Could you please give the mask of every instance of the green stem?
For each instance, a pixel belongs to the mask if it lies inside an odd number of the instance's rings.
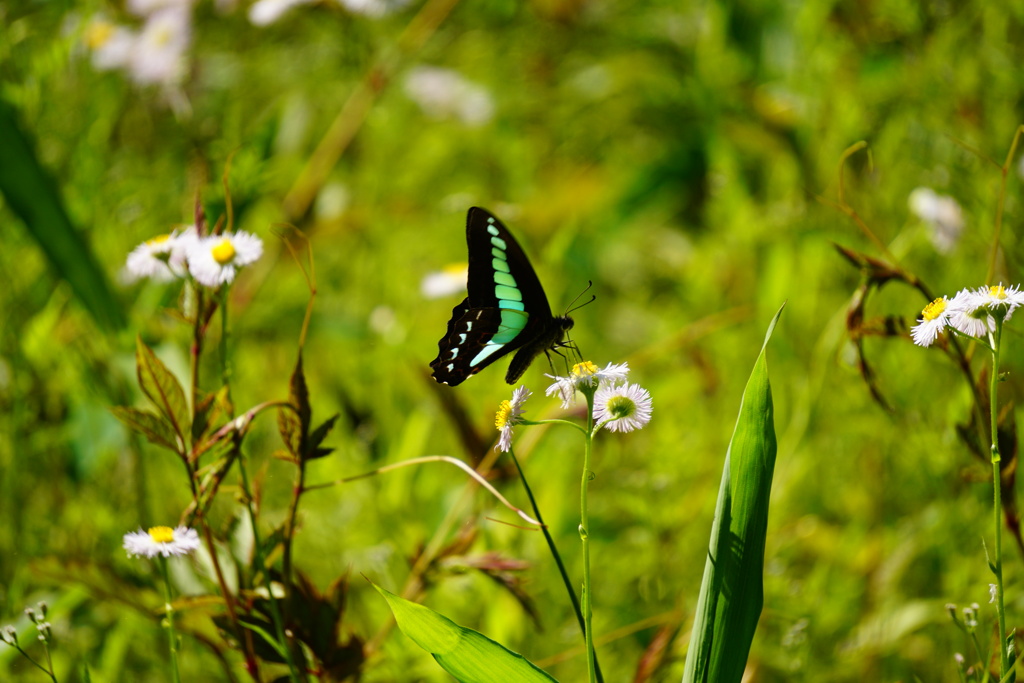
[[[222,381],[223,386],[229,387],[228,398],[230,402],[230,392],[231,368],[228,355],[229,327],[228,314],[228,287],[222,287],[220,294],[221,331],[219,347]]]
[[[259,535],[253,501],[243,457],[239,452],[238,464],[242,479],[243,489],[246,499],[246,507],[253,534],[255,562],[257,570],[263,576],[276,636],[282,647],[292,682],[299,683],[303,680],[293,660],[291,645],[285,634],[282,615],[276,598],[273,593],[272,582],[269,570],[265,565],[261,540]]]
[[[993,519],[995,530],[995,557],[991,567],[996,579],[996,598],[999,630],[998,637],[998,644],[1000,655],[1000,678],[1005,677],[1009,671],[1009,660],[1005,642],[1006,632],[1002,566],[1002,552],[1001,475],[1001,458],[998,442],[998,409],[997,390],[999,379],[999,359],[1002,323],[1001,317],[995,315],[996,327],[991,336],[992,356],[992,368],[990,380],[990,401],[991,459],[992,464],[994,500]]]
[[[587,399],[588,409],[588,427],[585,439],[585,445],[584,464],[581,485],[581,522],[579,528],[582,543],[584,567],[582,605],[587,656],[588,680],[592,683],[596,683],[595,663],[596,659],[594,650],[592,620],[592,588],[590,570],[590,543],[589,532],[588,487],[591,476],[590,468],[592,451],[593,432],[592,428],[593,414],[593,401],[594,391],[583,391]]]
[[[180,683],[180,678],[177,660],[178,651],[177,638],[174,626],[172,601],[167,558],[162,555],[159,559],[159,563],[164,583],[165,607],[165,618],[168,640],[172,681],[175,683]]]
[[[20,647],[20,645],[15,644],[11,646],[17,651],[34,666],[48,675],[56,683],[56,678],[50,669],[49,671],[28,654],[25,650]],[[52,663],[50,668],[52,669]]]
[[[508,451],[516,467],[533,510],[535,519],[541,524],[540,528],[545,538],[556,564],[578,620],[581,631],[586,639],[586,626],[580,603],[553,539],[545,523],[520,464],[512,449]],[[604,683],[603,676],[595,652],[595,670],[597,683]]]

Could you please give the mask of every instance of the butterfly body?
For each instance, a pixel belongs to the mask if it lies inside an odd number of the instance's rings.
[[[468,296],[454,308],[445,335],[439,342],[439,354],[431,363],[434,378],[440,383],[455,386],[507,354],[516,351],[505,378],[510,385],[518,380],[537,355],[555,350],[562,345],[565,333],[573,327],[573,320],[567,316],[553,316],[542,286],[525,254],[506,227],[484,208],[470,208],[467,218],[467,239],[469,254]]]

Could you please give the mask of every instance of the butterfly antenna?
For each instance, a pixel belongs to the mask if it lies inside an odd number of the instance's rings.
[[[572,300],[567,308],[565,315],[566,315],[587,305],[596,300],[596,295],[592,295],[590,299],[582,304],[574,307],[573,305],[592,288],[593,284],[592,280],[589,280],[586,288]]]

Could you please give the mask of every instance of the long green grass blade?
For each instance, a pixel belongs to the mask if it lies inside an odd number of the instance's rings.
[[[426,607],[406,600],[375,585],[377,589],[388,602],[400,629],[419,646],[432,654],[440,666],[462,683],[558,683],[553,678],[520,655],[509,650],[498,643],[475,631],[462,627],[443,616]]]
[[[726,457],[705,569],[683,677],[684,683],[705,682],[738,683],[742,678],[750,647],[763,604],[763,564],[769,500],[777,448],[774,428],[773,405],[766,359],[767,344],[782,312],[781,307],[771,322],[762,347],[743,394],[738,418]]]
[[[58,276],[68,282],[73,292],[100,326],[110,330],[122,329],[126,322],[122,307],[112,293],[108,281],[85,240],[74,228],[66,212],[56,184],[39,162],[29,138],[19,125],[16,111],[12,105],[0,99],[0,191],[13,212],[18,215],[53,267]]]

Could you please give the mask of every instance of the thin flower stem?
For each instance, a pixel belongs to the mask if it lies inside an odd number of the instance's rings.
[[[581,483],[581,520],[579,531],[582,543],[584,568],[582,606],[587,656],[588,680],[592,683],[596,683],[595,658],[592,622],[592,590],[590,570],[590,549],[588,499],[588,487],[591,476],[590,464],[592,452],[593,430],[593,410],[594,390],[582,391],[587,398],[588,410],[587,428],[585,438],[584,464]]]
[[[167,558],[161,555],[159,562],[164,583],[166,631],[167,629],[171,671],[172,679],[173,683],[180,683],[180,678],[177,660],[178,650],[177,641],[177,637],[174,626],[173,608],[172,601]]]
[[[1006,633],[1005,610],[1003,588],[1002,559],[1001,468],[1001,458],[998,442],[998,408],[997,391],[999,379],[999,362],[1002,321],[1001,316],[995,315],[995,329],[991,336],[992,356],[992,368],[990,380],[990,400],[991,460],[992,464],[994,500],[993,519],[995,529],[995,557],[991,567],[996,579],[996,598],[999,630],[998,635],[998,645],[1000,656],[1000,678],[1005,677],[1009,670],[1009,661],[1005,641]]]
[[[366,473],[322,484],[306,486],[302,491],[308,491],[342,484],[408,466],[433,462],[445,462],[457,466],[471,477],[475,482],[483,487],[505,506],[531,525],[542,527],[542,523],[534,519],[522,510],[511,503],[499,492],[478,472],[466,463],[454,457],[434,455],[436,456],[423,456],[388,465]]]
[[[239,452],[238,465],[242,480],[243,489],[246,500],[246,507],[253,534],[255,562],[257,569],[263,576],[272,618],[275,628],[275,634],[282,648],[289,671],[291,680],[295,683],[299,683],[303,680],[292,658],[292,647],[286,638],[281,611],[273,592],[271,576],[265,564],[262,545],[258,529],[252,494],[243,457]],[[236,441],[236,449],[240,448]]]
[[[57,680],[52,671],[52,666],[50,672],[40,664],[23,649],[18,645],[14,644],[13,647],[26,659],[33,665],[48,675],[56,683]]]
[[[589,433],[589,430],[572,421],[560,419],[549,419],[533,421],[520,418],[520,424],[534,426],[552,424],[558,424],[572,427],[584,434]]]
[[[49,644],[47,640],[43,640],[43,646],[46,657],[47,663],[47,673],[51,679],[55,683],[57,680],[53,670],[52,659]]]
[[[219,345],[222,382],[223,386],[228,387],[228,399],[230,403],[230,393],[231,367],[228,355],[229,328],[228,311],[228,287],[223,287],[220,293],[221,335]]]
[[[521,465],[511,448],[508,452],[515,465],[537,520],[541,523],[541,529],[556,564],[578,620],[582,633],[586,639],[586,626],[580,603],[556,546],[554,540],[544,522]],[[595,670],[597,683],[604,683],[603,676],[595,652]]]

